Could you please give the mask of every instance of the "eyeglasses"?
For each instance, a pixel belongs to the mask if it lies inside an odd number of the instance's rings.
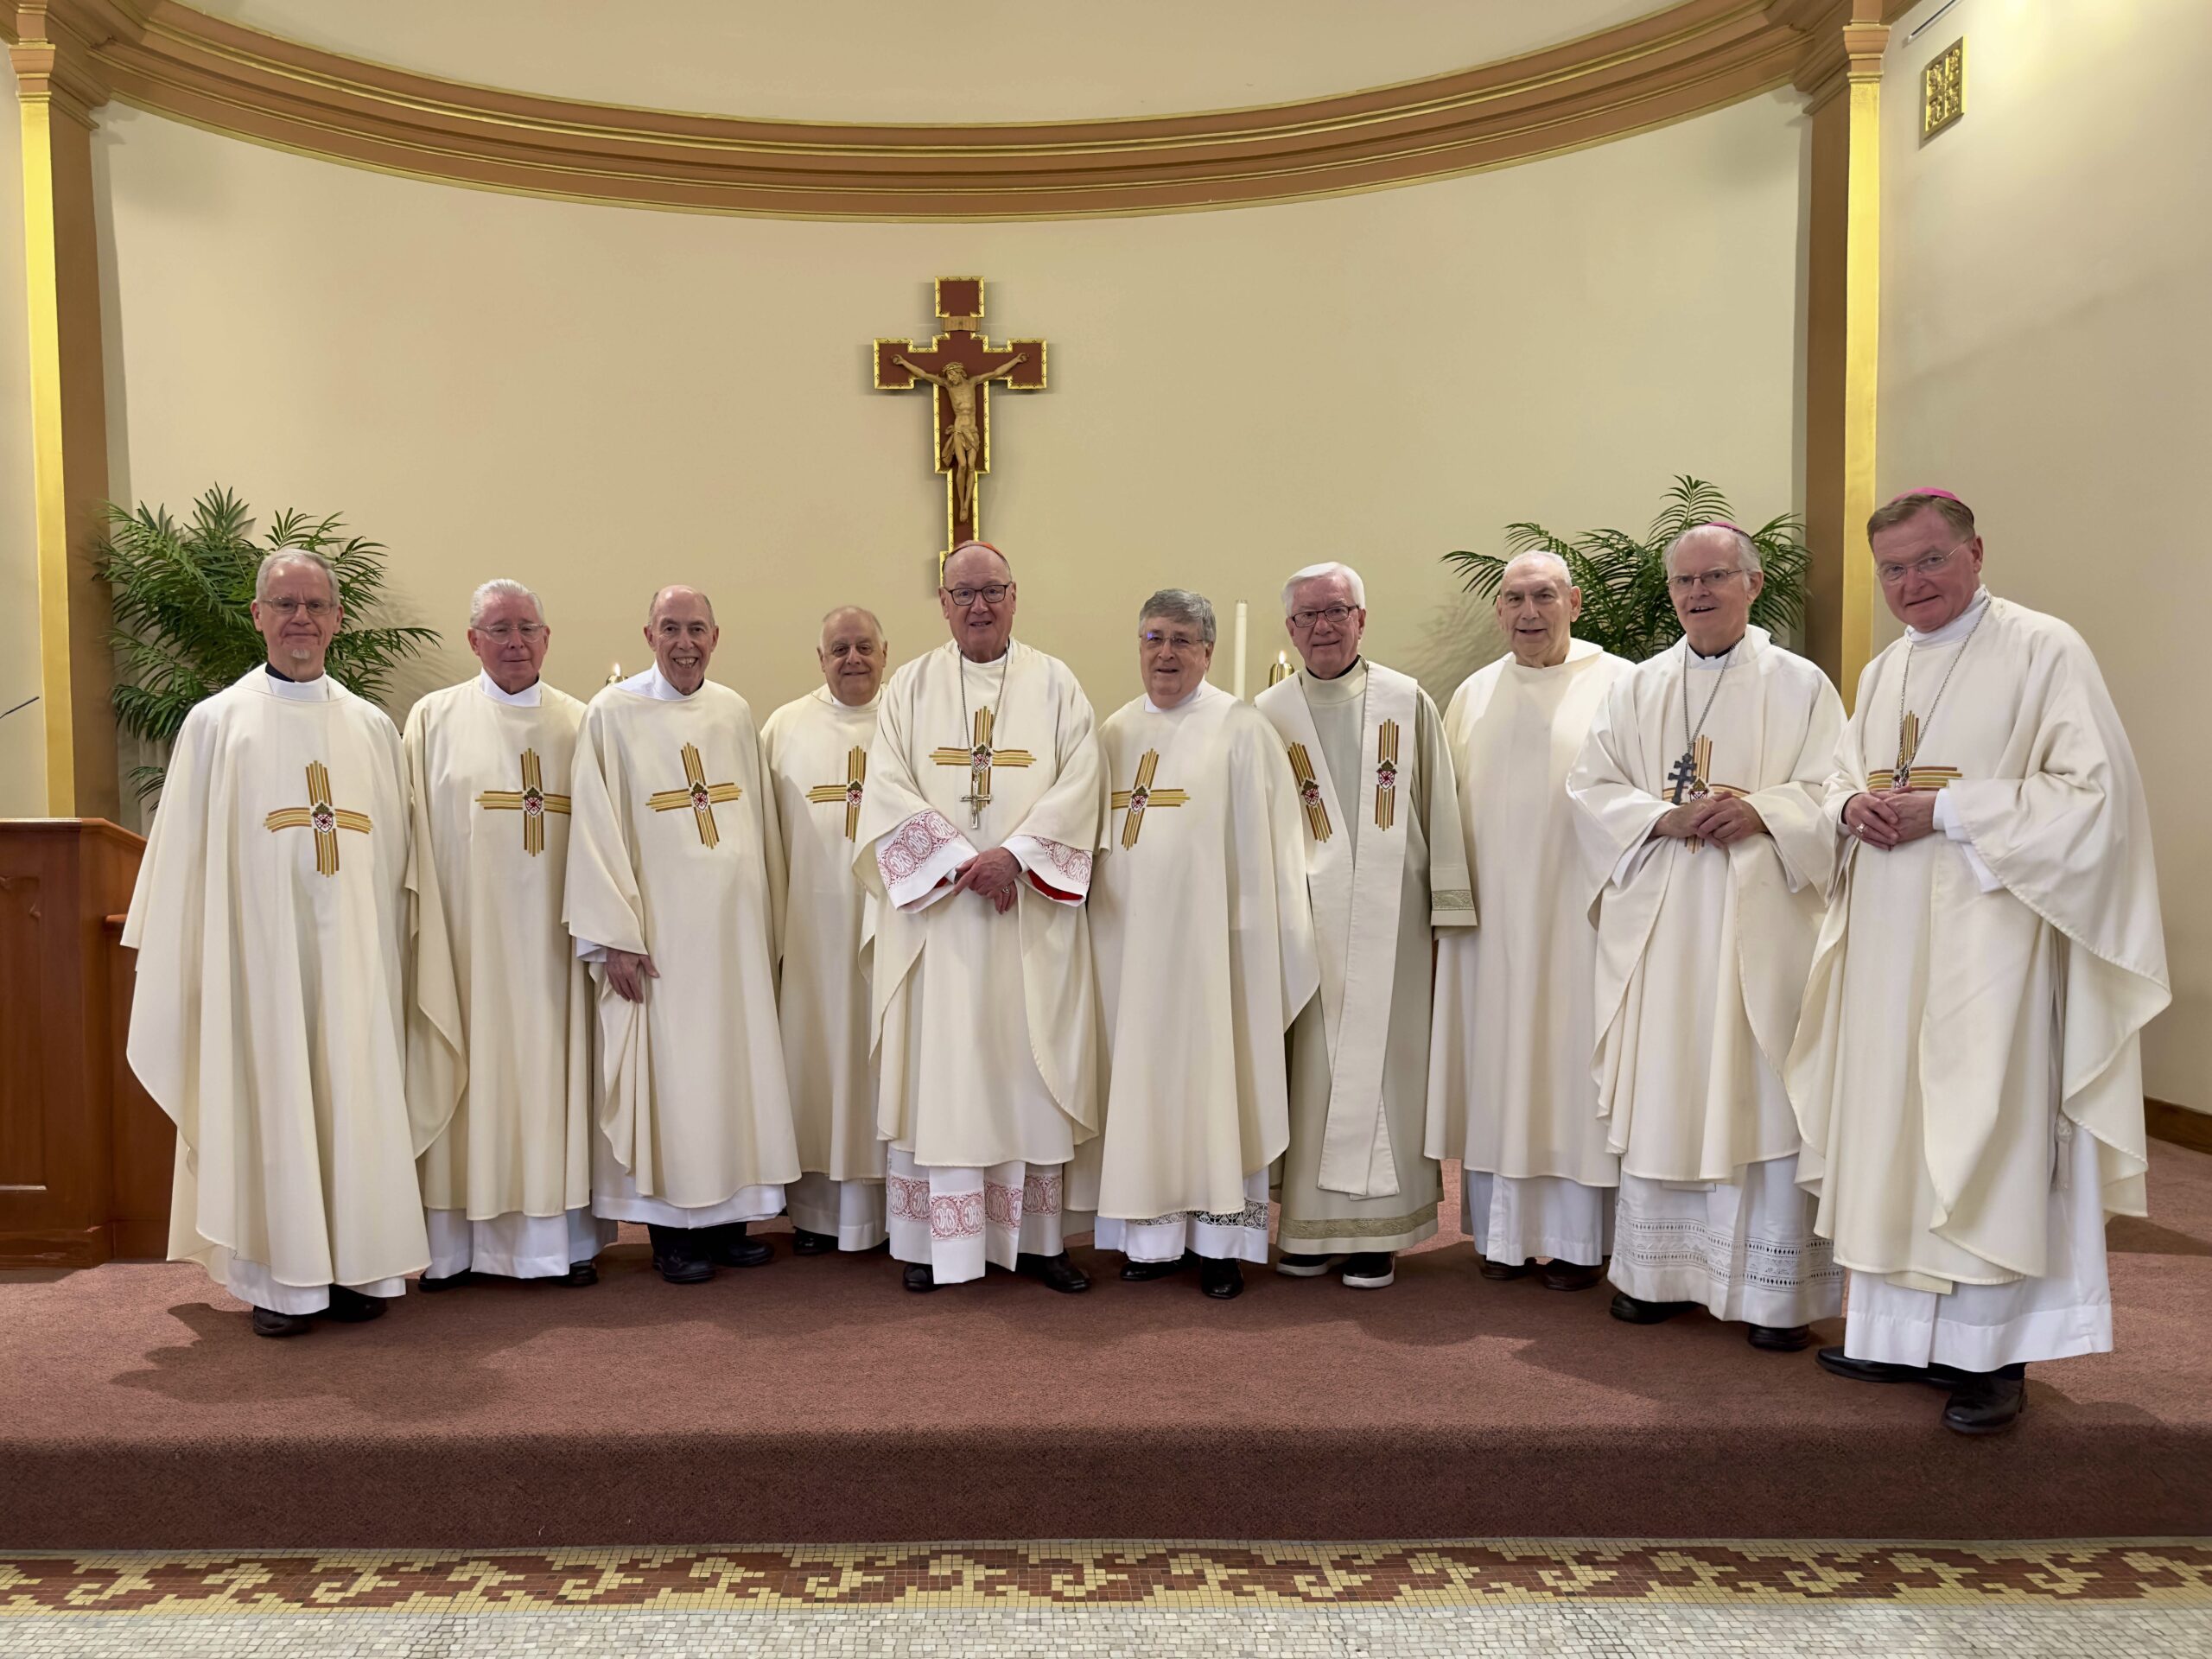
[[[970,607],[979,597],[988,606],[995,607],[1004,602],[1012,591],[1012,583],[994,583],[980,588],[963,587],[945,590],[956,606],[963,608]]]
[[[1698,573],[1685,573],[1670,576],[1669,584],[1675,593],[1687,594],[1704,588],[1719,589],[1729,578],[1749,574],[1740,567],[1724,569],[1717,569]]]
[[[257,600],[257,605],[282,615],[302,610],[311,619],[321,620],[338,609],[335,601],[321,599],[300,599],[273,596]]]
[[[1355,611],[1353,607],[1338,604],[1321,608],[1296,611],[1291,613],[1290,621],[1300,632],[1309,632],[1319,622],[1325,620],[1333,626],[1341,627],[1348,622]]]
[[[1171,647],[1179,652],[1198,649],[1209,643],[1199,636],[1178,632],[1171,634],[1154,631],[1147,631],[1140,634],[1141,644],[1147,649],[1157,649],[1164,645]]]
[[[1878,562],[1876,567],[1878,579],[1885,586],[1894,587],[1900,585],[1909,573],[1923,577],[1932,577],[1941,573],[1967,543],[1961,543],[1943,552],[1928,555],[1910,562],[1902,563]]]
[[[519,624],[499,623],[480,627],[476,631],[496,643],[504,644],[518,637],[527,642],[534,642],[546,632],[546,626],[539,622],[524,622]]]

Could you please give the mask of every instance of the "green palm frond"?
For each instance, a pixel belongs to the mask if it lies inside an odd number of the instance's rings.
[[[1729,499],[1717,486],[1689,475],[1680,475],[1664,494],[1662,507],[1642,539],[1618,530],[1597,529],[1568,538],[1530,521],[1505,526],[1503,553],[1455,550],[1442,557],[1456,569],[1466,590],[1484,598],[1494,597],[1512,557],[1540,550],[1560,557],[1583,594],[1583,610],[1575,629],[1577,635],[1631,661],[1641,661],[1669,647],[1681,632],[1669,594],[1663,550],[1678,535],[1699,524],[1734,519]],[[1795,629],[1803,619],[1810,560],[1799,519],[1785,513],[1746,533],[1758,549],[1765,575],[1764,588],[1751,608],[1751,621],[1772,632]]]
[[[118,677],[112,699],[122,729],[166,751],[194,706],[266,659],[264,643],[248,613],[259,563],[270,551],[295,547],[318,551],[333,563],[346,621],[327,655],[327,671],[350,691],[379,701],[397,664],[439,639],[434,629],[376,622],[386,590],[386,550],[378,543],[342,535],[342,519],[288,510],[276,514],[263,541],[255,542],[251,509],[219,485],[200,496],[183,525],[163,507],[105,507],[108,530],[97,550],[98,569],[110,585]],[[131,780],[142,799],[161,788],[161,766],[136,767]]]

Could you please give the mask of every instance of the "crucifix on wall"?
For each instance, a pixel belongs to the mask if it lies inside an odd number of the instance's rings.
[[[990,468],[989,383],[999,379],[1013,390],[1039,391],[1046,388],[1046,341],[1019,339],[995,347],[976,328],[984,311],[984,283],[981,277],[939,277],[935,283],[935,313],[946,327],[924,348],[906,339],[878,338],[873,344],[874,385],[878,390],[906,391],[923,382],[931,386],[934,467],[946,477],[948,531],[942,559],[963,541],[981,538],[980,480]]]

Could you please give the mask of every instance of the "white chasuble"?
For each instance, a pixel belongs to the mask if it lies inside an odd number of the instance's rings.
[[[1632,664],[1578,639],[1559,665],[1529,668],[1508,655],[1470,676],[1452,698],[1443,725],[1455,769],[1479,926],[1440,935],[1431,1042],[1426,1150],[1431,1158],[1461,1160],[1469,1191],[1462,1226],[1484,1255],[1514,1264],[1540,1256],[1595,1265],[1604,1255],[1618,1166],[1592,1075],[1596,934],[1590,922],[1566,781],[1609,689]],[[1525,1191],[1501,1190],[1501,1183],[1532,1183]]]
[[[850,708],[819,687],[772,713],[761,728],[762,758],[786,856],[787,880],[779,987],[779,1020],[802,1177],[786,1192],[795,1225],[838,1238],[845,1249],[870,1249],[883,1240],[884,1144],[876,1133],[874,1084],[869,1060],[869,992],[861,958],[864,894],[852,866],[877,718],[877,701]]]
[[[2088,645],[2065,622],[1986,595],[1946,629],[1900,639],[1870,664],[1827,791],[1827,816],[1845,849],[1835,899],[1821,933],[1788,1077],[1806,1141],[1800,1179],[1819,1198],[1818,1224],[1853,1274],[1851,1352],[1978,1369],[2110,1348],[2111,1330],[2101,1236],[2106,1214],[2144,1215],[2146,1161],[2139,1030],[2170,999],[2145,798],[2130,746]],[[1897,763],[1901,728],[1918,744],[1907,760],[1913,787],[1938,789],[1937,832],[1886,851],[1840,835],[1842,810],[1853,794],[1886,785]]]
[[[594,1174],[594,1207],[602,1217],[677,1226],[706,1226],[773,1216],[782,1206],[781,1187],[799,1173],[775,1002],[775,969],[785,862],[775,815],[767,809],[756,729],[742,696],[711,681],[685,697],[653,671],[600,692],[583,715],[575,766],[565,923],[579,943],[649,955],[659,976],[646,980],[642,1004],[622,1000],[595,964],[598,1019],[597,1120],[611,1163]]]
[[[590,980],[563,922],[571,803],[571,767],[584,704],[542,683],[510,696],[483,676],[423,697],[409,715],[404,741],[410,796],[414,988],[408,1009],[408,1090],[412,1109],[441,1129],[419,1161],[436,1275],[469,1268],[527,1277],[562,1274],[611,1239],[613,1227],[589,1220],[593,1115],[591,1042],[594,1014]]]
[[[435,1126],[410,1119],[404,1077],[406,802],[398,733],[384,713],[327,677],[294,685],[257,668],[191,710],[175,743],[123,934],[138,968],[126,1051],[130,1067],[179,1132],[170,1222],[170,1258],[197,1261],[241,1298],[277,1312],[305,1315],[326,1306],[332,1283],[389,1296],[429,1260],[414,1160]]]
[[[1180,705],[1161,711],[1140,696],[1103,723],[1098,742],[1110,790],[1108,844],[1096,868],[1091,899],[1109,1082],[1102,1135],[1079,1151],[1071,1179],[1071,1207],[1097,1211],[1096,1243],[1141,1259],[1179,1259],[1185,1250],[1264,1262],[1268,1232],[1267,1171],[1289,1141],[1285,1033],[1319,987],[1319,967],[1306,882],[1303,815],[1282,745],[1265,717],[1226,692],[1205,683]]]
[[[1820,671],[1753,626],[1730,653],[1700,659],[1684,640],[1616,679],[1567,782],[1598,932],[1595,1002],[1599,1104],[1622,1171],[1613,1270],[1614,1283],[1643,1300],[1702,1301],[1720,1316],[1787,1327],[1825,1314],[1840,1296],[1840,1277],[1792,1196],[1798,1132],[1781,1078],[1834,861],[1834,836],[1820,804],[1843,719],[1839,696]],[[1747,798],[1767,828],[1725,848],[1651,834],[1659,817],[1700,788]]]
[[[1291,1140],[1282,1171],[1281,1242],[1294,1254],[1402,1250],[1435,1232],[1440,1172],[1424,1149],[1433,929],[1471,926],[1475,919],[1454,773],[1434,703],[1409,676],[1363,659],[1332,681],[1300,671],[1254,700],[1282,739],[1299,789],[1319,963],[1319,994],[1294,1022],[1291,1046]]]

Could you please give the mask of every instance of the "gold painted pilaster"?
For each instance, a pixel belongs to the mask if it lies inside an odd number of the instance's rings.
[[[1813,560],[1807,620],[1808,653],[1836,681],[1848,706],[1854,701],[1859,677],[1872,652],[1875,591],[1864,522],[1874,508],[1879,300],[1879,130],[1882,58],[1895,5],[1880,0],[1786,0],[1773,10],[1807,32],[1810,48],[1795,84],[1808,95],[1810,130],[1806,330],[1805,518]]]
[[[92,68],[92,51],[130,22],[119,6],[54,2],[14,6],[10,56],[17,80],[22,133],[26,277],[33,458],[46,809],[50,816],[120,818],[108,594],[89,562],[108,491],[99,289],[91,158],[92,111],[106,99],[106,88]]]

